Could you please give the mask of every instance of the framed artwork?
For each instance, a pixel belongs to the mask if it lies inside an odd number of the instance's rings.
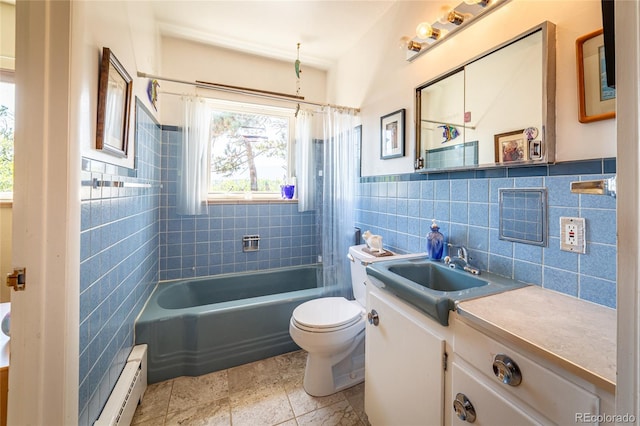
[[[128,152],[128,143],[129,125],[132,91],[132,79],[109,48],[103,47],[99,78],[97,118],[96,149],[121,157],[126,157]]]
[[[387,159],[405,156],[404,146],[405,148],[405,109],[399,110],[381,117],[381,125],[380,129],[381,141],[381,159]]]
[[[494,135],[495,149],[495,162],[501,164],[513,162],[525,161],[529,159],[529,152],[528,141],[523,129]]]
[[[577,76],[579,100],[579,122],[584,123],[615,118],[615,101],[616,95],[615,88],[607,86],[606,62],[604,48],[603,30],[601,29],[580,37],[576,41]]]

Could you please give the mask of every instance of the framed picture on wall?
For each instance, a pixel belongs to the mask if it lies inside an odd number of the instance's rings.
[[[129,126],[132,92],[132,79],[122,65],[108,47],[103,47],[100,69],[98,93],[96,149],[121,157],[127,157]]]
[[[405,109],[399,110],[381,117],[380,135],[381,141],[381,159],[387,159],[405,156],[404,145],[405,147]]]
[[[586,123],[614,118],[615,116],[616,89],[607,85],[606,61],[604,45],[603,30],[600,29],[576,39],[576,52],[579,105],[579,122]]]
[[[525,161],[529,159],[529,152],[528,141],[523,129],[515,131],[509,132],[494,135],[495,149],[495,162],[499,164],[512,162]]]

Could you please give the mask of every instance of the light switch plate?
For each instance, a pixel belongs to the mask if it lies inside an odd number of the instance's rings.
[[[586,252],[585,233],[585,218],[567,217],[560,217],[560,249],[565,251],[584,254]]]

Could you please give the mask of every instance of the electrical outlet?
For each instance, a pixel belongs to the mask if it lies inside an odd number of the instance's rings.
[[[560,250],[584,254],[586,252],[585,235],[585,218],[565,217],[560,217]]]

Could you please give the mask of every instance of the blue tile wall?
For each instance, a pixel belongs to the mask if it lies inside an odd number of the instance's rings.
[[[357,227],[383,236],[385,245],[400,252],[424,252],[431,219],[436,218],[447,242],[468,247],[473,264],[482,269],[521,281],[541,286],[613,308],[616,304],[616,199],[611,197],[570,193],[570,181],[609,178],[615,171],[615,158],[563,163],[547,166],[483,170],[422,175],[417,174],[361,178],[357,203]],[[498,197],[500,188],[524,188],[545,186],[548,191],[548,246],[540,247],[500,240],[498,236],[499,218]],[[583,217],[586,222],[586,255],[560,251],[560,233],[559,220],[561,216]]]
[[[298,213],[296,203],[276,201],[272,202],[241,204],[213,204],[208,206],[207,214],[199,216],[182,216],[177,214],[176,205],[178,156],[181,140],[181,129],[174,126],[162,126],[162,183],[160,221],[160,280],[168,280],[283,267],[316,263],[319,252],[318,240],[319,218],[315,212]],[[260,250],[256,252],[242,252],[242,236],[260,234]]]
[[[136,169],[126,169],[94,160],[83,159],[82,181],[81,226],[79,381],[79,425],[91,425],[97,419],[123,368],[134,342],[134,322],[158,280],[160,162],[161,128],[142,105],[138,103],[136,114]],[[150,184],[149,188],[135,187],[91,187],[92,179],[100,181],[119,181]]]

